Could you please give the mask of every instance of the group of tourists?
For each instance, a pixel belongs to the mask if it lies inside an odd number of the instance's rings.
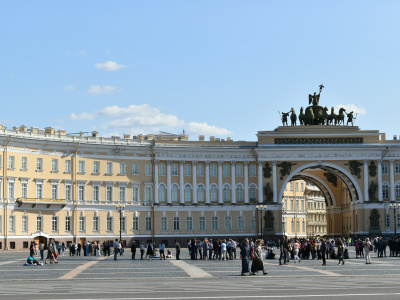
[[[198,240],[194,239],[189,241],[187,247],[188,247],[190,258],[193,260],[199,259],[202,260],[210,260],[214,259],[219,260],[236,260],[236,251],[238,243],[232,239],[222,239]]]

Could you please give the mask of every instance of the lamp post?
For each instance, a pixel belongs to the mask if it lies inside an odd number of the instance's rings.
[[[122,244],[122,211],[124,210],[125,206],[126,205],[118,204],[114,206],[119,213],[120,225],[120,241]]]
[[[396,238],[397,233],[396,231],[397,227],[396,220],[396,209],[400,207],[400,204],[389,204],[389,208],[392,209],[393,209],[394,219],[394,237]]]
[[[257,216],[258,216],[258,212],[261,212],[261,238],[263,241],[263,236],[264,232],[262,222],[263,224],[263,211],[266,211],[267,207],[266,205],[257,205],[256,208],[257,212]],[[258,237],[258,232],[257,235]]]

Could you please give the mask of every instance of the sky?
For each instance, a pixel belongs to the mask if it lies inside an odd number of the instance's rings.
[[[101,136],[116,136],[155,133],[161,131],[180,134],[184,131],[192,141],[200,135],[255,141],[257,132],[272,130],[281,125],[280,113],[308,106],[308,94],[318,92],[320,83],[325,86],[321,94],[320,105],[330,107],[344,107],[356,116],[355,125],[364,130],[378,130],[391,139],[400,132],[396,124],[400,111],[400,1],[287,1],[184,0],[74,1],[0,1],[0,123],[10,128],[23,125],[30,127],[64,129],[69,133],[98,131]]]

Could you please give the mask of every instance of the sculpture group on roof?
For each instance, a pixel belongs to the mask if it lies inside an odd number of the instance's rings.
[[[291,126],[297,126],[297,119],[300,125],[345,125],[345,117],[347,117],[347,121],[346,126],[350,124],[354,127],[354,121],[356,118],[353,114],[353,110],[349,113],[346,112],[345,108],[340,108],[338,114],[336,114],[333,106],[328,114],[329,109],[325,106],[326,107],[319,106],[319,101],[321,92],[324,87],[321,83],[320,87],[319,94],[314,93],[313,95],[309,94],[309,104],[313,104],[305,108],[305,111],[303,107],[300,108],[300,112],[298,117],[293,107],[288,113],[282,112],[281,118],[283,126],[288,126],[288,119],[290,114]]]

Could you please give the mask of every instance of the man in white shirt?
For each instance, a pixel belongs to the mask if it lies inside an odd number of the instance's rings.
[[[115,239],[114,243],[113,241],[114,255],[114,260],[117,260],[117,256],[119,251],[120,245],[118,241],[118,239]]]

